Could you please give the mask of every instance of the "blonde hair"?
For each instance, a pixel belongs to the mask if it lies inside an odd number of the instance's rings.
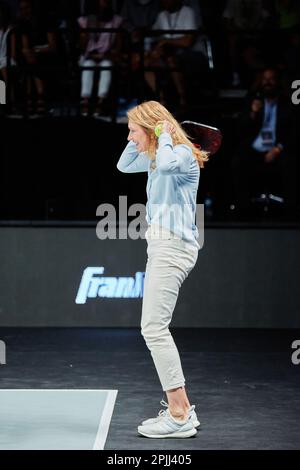
[[[134,123],[141,126],[150,137],[150,144],[147,153],[150,159],[154,161],[158,143],[158,139],[154,132],[156,126],[166,120],[170,122],[175,128],[175,132],[171,136],[174,145],[180,144],[184,144],[191,148],[194,156],[198,162],[199,166],[203,169],[205,161],[208,161],[209,155],[208,153],[198,148],[192,143],[192,139],[183,129],[179,123],[167,109],[157,101],[148,101],[140,104],[131,109],[127,113],[128,119]]]

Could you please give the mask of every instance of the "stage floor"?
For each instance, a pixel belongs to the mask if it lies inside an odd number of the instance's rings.
[[[300,366],[292,363],[292,342],[300,339],[300,330],[216,329],[177,329],[172,331],[180,353],[191,403],[196,405],[196,410],[201,422],[201,426],[196,436],[189,439],[156,440],[144,438],[137,434],[137,427],[143,419],[155,416],[161,407],[159,401],[164,398],[150,354],[138,329],[64,328],[0,328],[0,339],[6,343],[6,364],[0,366],[1,389],[68,389],[117,390],[118,393],[104,450],[171,449],[300,449],[299,421],[300,417]]]

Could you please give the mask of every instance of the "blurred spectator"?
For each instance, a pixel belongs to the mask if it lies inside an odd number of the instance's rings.
[[[121,15],[124,19],[124,27],[129,30],[137,32],[146,30],[151,27],[155,20],[159,11],[160,0],[124,0],[123,6],[121,11]]]
[[[143,40],[144,36],[151,28],[158,14],[160,5],[160,0],[124,0],[123,6],[121,10],[121,15],[124,19],[123,27],[130,34],[130,41],[124,42],[123,47],[123,61],[129,65],[130,69],[126,71],[126,67],[123,68],[123,74],[121,82],[122,86],[121,92],[122,96],[121,100],[125,103],[124,112],[128,104],[130,108],[132,99],[137,99],[142,100],[144,97],[144,89],[143,85],[144,75],[141,67],[141,63],[143,47]]]
[[[45,94],[46,79],[50,79],[50,68],[55,64],[56,56],[56,33],[55,35],[56,26],[49,16],[38,16],[33,9],[32,1],[28,0],[21,0],[19,4],[19,19],[17,23],[17,30],[18,34],[21,38],[21,43],[20,45],[22,57],[27,69],[28,74],[26,79],[27,103],[27,109],[29,114],[33,113],[35,109],[34,99],[36,95],[36,112],[43,115],[46,111]]]
[[[183,0],[162,0],[162,6],[163,10],[159,13],[152,28],[154,30],[194,30],[194,34],[180,34],[168,33],[163,35],[159,39],[155,38],[147,42],[146,48],[147,52],[145,56],[145,66],[150,67],[156,67],[161,71],[167,67],[171,69],[170,75],[179,99],[179,103],[184,109],[187,103],[185,86],[182,65],[185,61],[185,57],[190,51],[194,51],[201,61],[203,51],[202,42],[198,36],[198,29],[201,25],[196,23],[196,15],[193,9],[183,4]],[[161,87],[157,86],[159,72],[147,71],[145,75],[146,82],[155,95],[159,87],[159,98],[162,103],[166,102],[165,90]]]
[[[271,18],[270,11],[265,8],[264,0],[228,0],[223,15],[224,21],[227,34],[229,53],[231,81],[231,86],[240,86],[242,82],[241,76],[243,67],[246,67],[245,78],[251,69],[255,71],[262,68],[263,64],[262,59],[260,54],[261,38],[260,32],[266,27]]]
[[[0,3],[0,77],[7,83],[7,64],[8,60],[7,55],[7,41],[10,32],[12,28],[10,10],[7,4],[2,1]],[[16,64],[15,59],[15,39],[14,35],[11,35],[10,38],[11,55],[10,60],[11,64],[14,65]]]
[[[80,67],[92,67],[94,66],[107,67],[111,66],[118,59],[122,45],[122,39],[120,34],[109,32],[92,32],[88,33],[83,30],[86,28],[119,28],[123,21],[122,17],[114,13],[110,0],[98,0],[98,10],[96,15],[90,15],[86,17],[80,17],[78,20],[81,29],[80,40],[80,46],[82,53],[79,63]],[[109,92],[112,78],[112,71],[108,69],[100,70],[99,77],[97,95],[98,99],[94,115],[99,117],[103,112],[103,106]],[[84,116],[88,115],[89,111],[89,106],[93,88],[94,70],[84,70],[82,73],[81,96],[81,111]]]
[[[245,112],[240,117],[237,124],[236,137],[236,152],[232,161],[232,172],[237,211],[244,213],[251,208],[251,196],[263,193],[282,194],[288,206],[294,204],[293,197],[295,188],[291,187],[293,168],[292,156],[287,151],[289,144],[289,136],[291,125],[291,108],[282,95],[277,71],[273,69],[265,69],[262,75],[255,93],[250,99],[250,103]]]
[[[16,65],[16,46],[15,35],[10,31],[12,30],[10,10],[7,4],[2,1],[0,3],[0,77],[6,84],[8,81],[8,65],[12,66]],[[10,104],[14,113],[14,100],[15,102],[13,80],[10,80]],[[10,56],[8,59],[8,39],[10,46]],[[14,73],[12,69],[10,69],[10,78],[13,78]]]

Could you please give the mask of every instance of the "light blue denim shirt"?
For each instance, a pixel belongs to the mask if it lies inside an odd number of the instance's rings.
[[[146,220],[149,225],[160,226],[172,232],[185,241],[194,244],[199,250],[200,246],[197,240],[199,236],[198,230],[195,224],[197,191],[199,186],[200,170],[198,162],[195,158],[191,148],[184,144],[173,145],[171,134],[164,132],[159,137],[155,160],[156,168],[152,169],[152,162],[145,152],[138,153],[135,142],[129,142],[123,152],[117,164],[117,168],[123,173],[148,172],[147,191]]]

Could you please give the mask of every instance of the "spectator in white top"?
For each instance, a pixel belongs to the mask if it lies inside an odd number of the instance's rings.
[[[10,20],[11,20],[9,6],[1,1],[0,4],[0,79],[7,83],[8,77],[8,63],[9,61],[11,66],[16,65],[16,41],[15,34],[11,30],[12,28]],[[11,112],[14,113],[15,111],[15,102],[14,95],[15,97],[14,86],[14,79],[15,73],[11,68],[10,94],[10,98]],[[8,39],[10,44],[10,58],[8,58],[8,43]]]
[[[192,30],[196,32],[192,34],[174,33],[167,33],[157,39],[155,37],[147,43],[147,52],[145,58],[145,66],[162,68],[167,66],[171,68],[171,75],[179,100],[180,105],[184,108],[186,105],[186,92],[182,72],[178,68],[180,56],[190,49],[199,47],[197,40],[199,23],[197,24],[195,12],[191,7],[184,5],[182,0],[162,0],[162,5],[163,9],[158,15],[152,29],[155,30]],[[149,86],[155,94],[157,90],[157,73],[148,70],[145,74],[145,78]],[[166,102],[163,88],[160,91],[160,100],[163,104]]]
[[[8,63],[7,50],[7,41],[9,37],[9,34],[11,30],[10,17],[10,11],[8,5],[0,1],[0,78],[7,82],[7,67]],[[10,61],[11,65],[15,65],[15,39],[14,35],[10,35],[10,44],[11,52]]]

